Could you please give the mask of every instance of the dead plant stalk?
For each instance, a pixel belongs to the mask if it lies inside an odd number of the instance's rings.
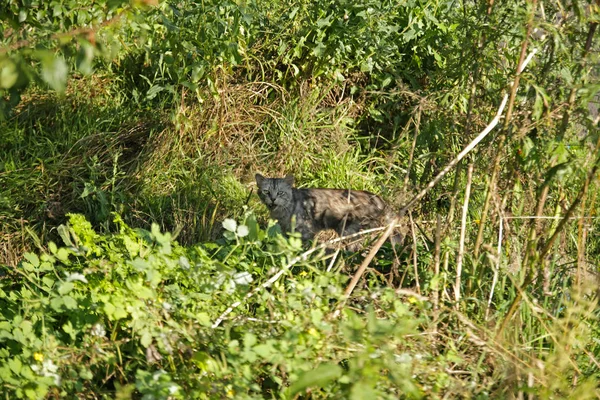
[[[457,265],[455,287],[455,306],[458,310],[460,299],[460,290],[462,269],[464,254],[464,245],[466,233],[466,222],[467,218],[471,187],[473,170],[473,164],[470,162],[467,172],[467,179],[465,191],[465,196],[462,213],[459,247],[457,257]]]
[[[600,136],[594,148],[594,163],[583,185],[575,199],[560,222],[553,234],[544,245],[541,250],[538,257],[543,263],[551,248],[566,224],[572,217],[573,213],[578,207],[580,203],[585,196],[590,185],[596,178],[600,164]],[[533,268],[529,268],[528,273],[522,285],[518,289],[518,293],[512,301],[507,313],[503,319],[496,334],[497,339],[501,335],[510,320],[516,311],[523,297],[524,291],[533,281],[535,276]]]
[[[434,281],[437,282],[433,286],[433,302],[434,310],[438,311],[439,307],[439,287],[440,265],[441,241],[441,216],[438,214],[436,217],[435,246],[434,255]]]
[[[512,114],[521,75],[530,60],[537,51],[535,48],[526,59],[529,38],[532,31],[537,2],[537,0],[531,0],[531,9],[527,26],[526,34],[521,45],[521,49],[516,71],[515,77],[510,90],[510,98],[508,105],[506,116],[500,136],[498,140],[498,149],[493,164],[492,173],[488,185],[481,215],[479,228],[474,248],[474,259],[478,258],[480,247],[483,241],[483,234],[491,201],[492,195],[495,189],[496,181],[499,172],[500,162],[502,157],[504,144],[507,138],[507,131],[509,123],[512,117]]]
[[[421,293],[419,280],[418,273],[418,265],[417,244],[417,240],[415,231],[414,227],[415,225],[412,217],[412,213],[409,212],[409,217],[411,228],[411,233],[413,241],[413,262],[415,281],[417,293]]]
[[[399,218],[405,215],[407,211],[419,201],[453,168],[488,135],[491,131],[498,123],[508,99],[507,93],[503,98],[496,115],[487,127],[471,142],[449,163],[442,170],[431,182],[407,203],[400,211],[397,218],[391,222],[367,255],[353,277],[344,294],[344,299],[334,314],[334,317],[338,315],[341,308],[349,296],[364,273],[366,269],[380,248],[390,235],[395,227],[399,222]]]

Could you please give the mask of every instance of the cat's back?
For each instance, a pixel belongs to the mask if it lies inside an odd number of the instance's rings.
[[[296,189],[298,200],[302,201],[305,206],[310,206],[317,214],[325,211],[338,212],[341,214],[356,213],[374,215],[380,215],[388,212],[389,208],[385,202],[377,195],[367,191],[347,189],[315,188],[309,188],[305,189]]]

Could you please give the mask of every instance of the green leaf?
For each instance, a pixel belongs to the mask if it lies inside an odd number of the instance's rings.
[[[256,222],[256,217],[253,215],[250,215],[246,218],[245,223],[249,230],[248,238],[252,241],[260,239],[259,238],[259,234],[260,230],[257,220]]]
[[[31,263],[27,262],[22,262],[21,264],[22,266],[25,270],[30,272],[35,270],[35,268]]]
[[[156,85],[153,85],[148,91],[146,95],[147,100],[150,100],[156,97],[157,94],[164,90],[164,87]]]
[[[331,16],[326,17],[328,18],[324,18],[318,19],[316,23],[317,27],[321,28],[329,26],[331,23]]]
[[[113,316],[114,312],[115,312],[116,308],[112,303],[106,302],[103,307],[105,312],[109,317]]]
[[[44,55],[41,60],[42,66],[42,77],[50,87],[58,92],[62,92],[65,90],[67,81],[68,67],[64,59],[60,56],[48,55]]]
[[[249,332],[244,335],[243,343],[244,341],[244,347],[248,349],[255,345],[257,343],[257,339],[256,335],[250,332]]]
[[[19,375],[21,371],[22,367],[22,362],[17,358],[13,358],[8,360],[8,365],[10,369],[14,374]]]
[[[206,327],[210,327],[212,325],[210,317],[207,313],[203,312],[199,312],[201,313],[196,314],[196,318],[198,323]]]
[[[42,279],[43,284],[47,287],[50,288],[54,285],[55,281],[54,279],[49,276],[44,276]]]
[[[117,307],[115,310],[114,314],[114,318],[117,319],[122,319],[127,317],[128,315],[127,311],[122,307]]]
[[[27,252],[27,253],[24,254],[24,258],[28,260],[34,267],[38,267],[39,265],[39,259],[37,255],[32,253]]]
[[[147,348],[148,347],[152,344],[152,336],[151,332],[147,331],[144,331],[141,336],[140,341],[143,347]]]
[[[171,234],[168,232],[163,234],[160,232],[160,228],[158,224],[154,223],[151,226],[151,233],[157,243],[161,245],[161,253],[166,254],[171,254]]]
[[[71,240],[69,228],[65,225],[59,225],[57,229],[57,230],[65,245],[74,247],[74,245]]]
[[[236,238],[236,236],[234,232],[229,231],[225,231],[224,233],[223,231],[223,235],[227,240],[231,241],[234,241]]]
[[[40,398],[37,393],[34,389],[27,387],[29,388],[25,388],[24,391],[25,396],[29,399],[36,399]]]
[[[31,321],[27,320],[23,320],[19,325],[19,327],[22,331],[24,335],[29,336],[33,331],[33,325]]]
[[[372,386],[367,384],[363,382],[356,382],[352,387],[350,394],[350,400],[374,399],[378,398],[377,393]]]
[[[254,347],[252,350],[257,354],[263,358],[268,360],[275,351],[271,343],[264,343],[266,344],[261,344]]]
[[[54,297],[50,302],[50,307],[51,305],[52,309],[58,312],[62,311],[63,309],[64,303],[62,298],[58,297]]]
[[[61,284],[58,290],[58,292],[60,295],[64,295],[70,292],[74,288],[74,284],[71,282],[65,282]]]
[[[222,223],[223,228],[231,232],[236,232],[237,226],[237,224],[235,220],[234,219],[226,218]]]
[[[0,89],[9,89],[14,86],[18,79],[18,72],[17,67],[13,61],[9,60],[5,60],[0,66]]]
[[[73,331],[73,327],[71,321],[69,321],[65,324],[63,324],[62,328],[64,332],[68,333],[72,333]]]
[[[56,258],[62,262],[65,263],[68,261],[69,257],[69,253],[67,249],[65,248],[59,248],[56,254]]]
[[[313,55],[317,57],[321,57],[325,54],[326,48],[326,47],[323,43],[319,41],[315,47],[313,47],[312,51]]]
[[[290,390],[291,397],[293,396],[309,387],[316,387],[320,388],[337,379],[342,375],[342,368],[336,364],[332,363],[327,363],[321,364],[316,368],[305,372],[299,376],[298,380],[291,385]]]
[[[79,375],[82,379],[87,380],[92,380],[94,376],[91,370],[88,368],[83,367],[80,372]]]
[[[77,308],[77,302],[73,297],[69,296],[64,296],[62,299],[64,303],[65,307],[72,310]]]

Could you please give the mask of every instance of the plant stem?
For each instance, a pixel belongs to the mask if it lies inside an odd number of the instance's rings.
[[[460,238],[459,243],[459,248],[457,256],[457,266],[455,286],[455,306],[458,310],[460,299],[460,289],[462,269],[464,254],[464,245],[466,233],[466,222],[470,197],[471,186],[473,171],[473,163],[470,163],[467,171],[467,179],[465,191],[465,196],[462,213]]]
[[[496,182],[498,176],[501,158],[502,158],[504,145],[507,138],[507,130],[512,116],[516,95],[520,80],[521,74],[526,64],[526,57],[529,38],[532,30],[534,17],[537,3],[537,0],[531,0],[531,8],[525,37],[521,45],[521,50],[516,70],[516,74],[511,88],[507,111],[501,133],[498,142],[497,152],[493,164],[492,174],[488,183],[477,236],[474,249],[474,259],[478,258],[481,245],[483,241],[483,233],[485,225],[487,221],[487,215],[489,211],[492,195],[495,190]]]

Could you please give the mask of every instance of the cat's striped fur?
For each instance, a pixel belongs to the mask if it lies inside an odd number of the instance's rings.
[[[270,211],[271,218],[278,220],[283,232],[288,234],[292,229],[292,216],[295,216],[295,230],[300,233],[304,242],[311,240],[319,231],[333,229],[341,236],[352,234],[362,230],[383,226],[389,224],[395,216],[392,210],[379,196],[366,191],[343,189],[315,188],[299,189],[293,187],[294,177],[289,175],[284,178],[267,178],[257,173],[255,177],[258,187],[258,194],[260,198]],[[401,238],[400,234],[392,237],[392,243],[398,243]]]

